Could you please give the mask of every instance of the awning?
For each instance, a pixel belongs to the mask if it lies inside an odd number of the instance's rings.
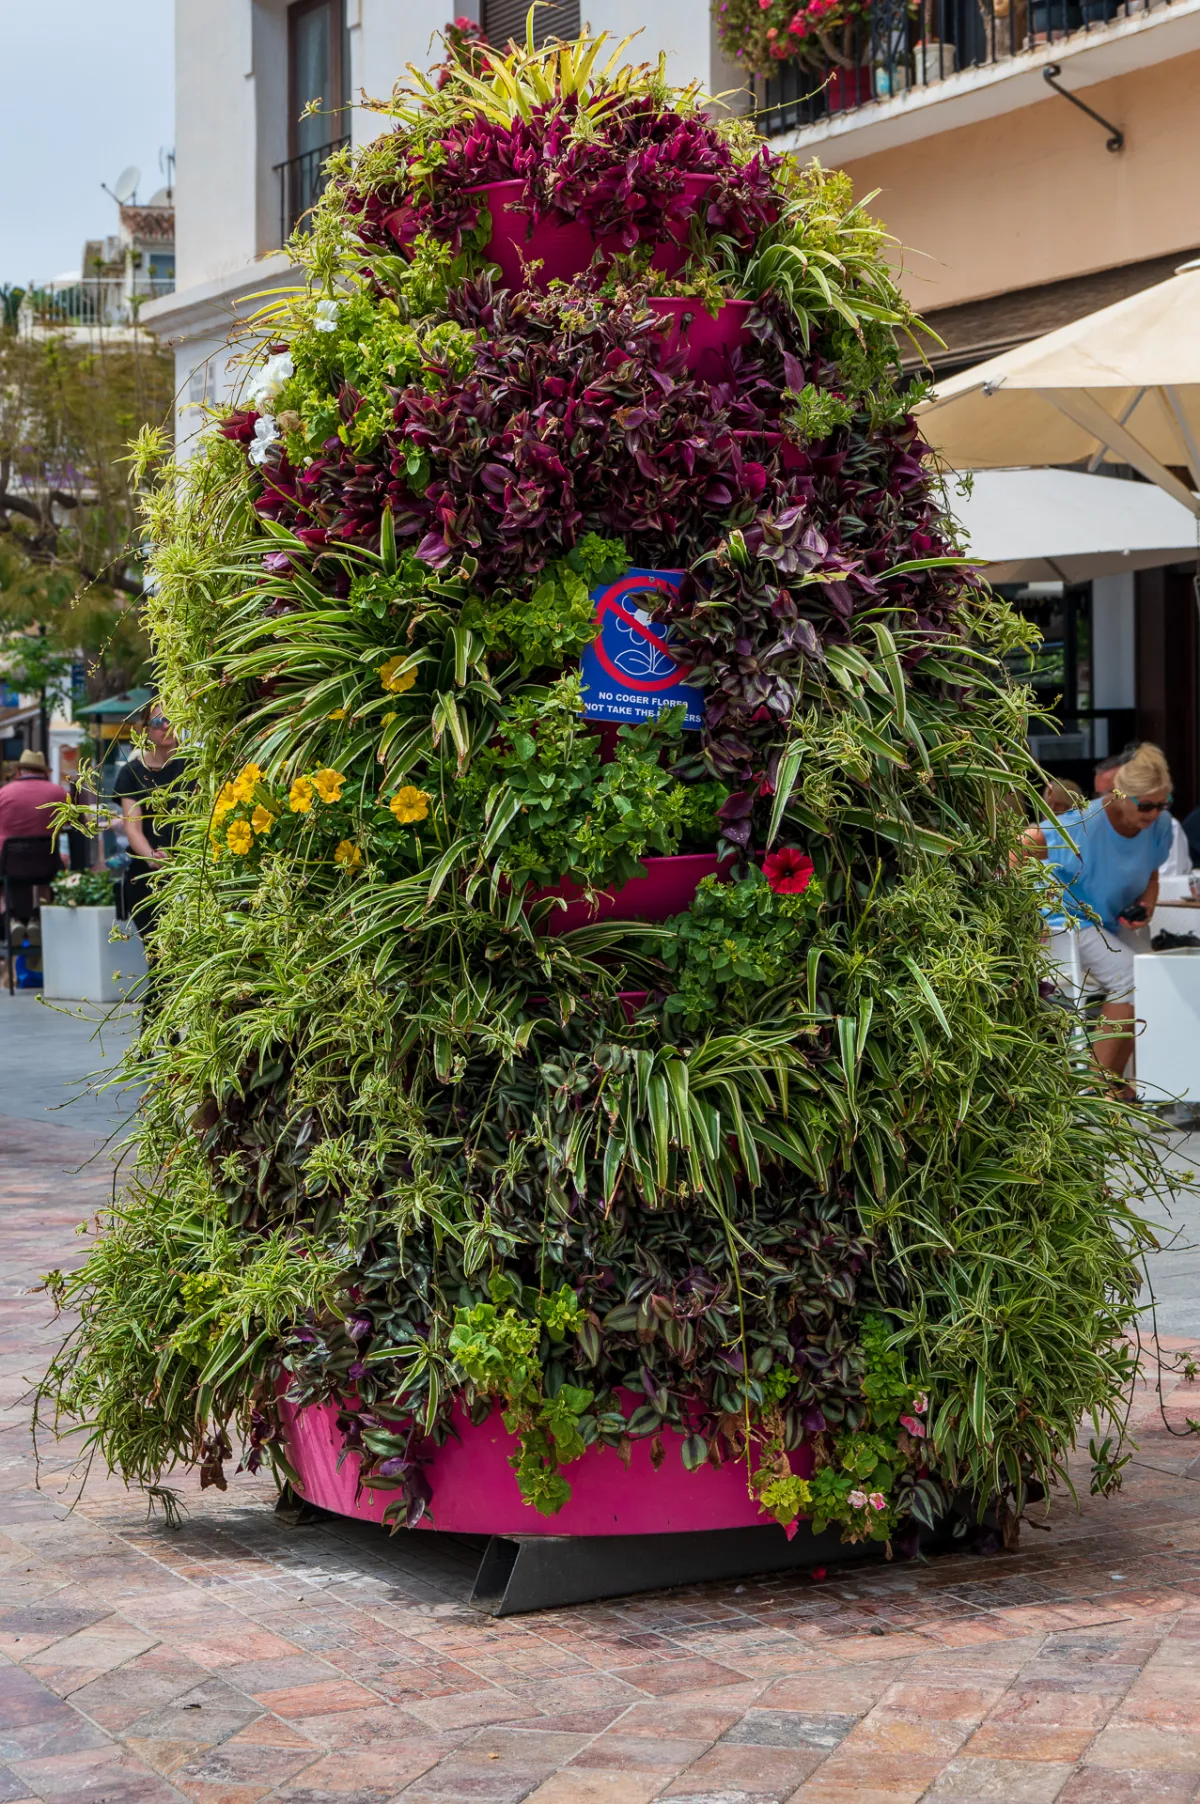
[[[923,435],[954,469],[995,469],[1038,463],[1051,467],[1101,459],[1129,465],[1198,515],[1200,500],[1177,472],[1182,466],[1200,487],[1200,261],[1183,265],[1173,277],[939,383],[934,397],[918,409]]]
[[[127,693],[92,703],[78,703],[75,708],[76,715],[82,718],[113,718],[128,719],[142,711],[152,698],[152,691],[147,688],[137,688]]]
[[[984,573],[991,583],[1087,579],[1195,559],[1197,555],[1197,520],[1191,512],[1154,484],[1053,469],[977,470],[971,496],[957,498],[950,487],[951,509],[968,534],[971,560],[987,561]]]

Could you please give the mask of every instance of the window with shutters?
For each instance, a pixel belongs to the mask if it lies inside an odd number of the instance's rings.
[[[481,22],[489,44],[501,49],[511,40],[524,45],[529,0],[483,0]],[[534,15],[534,41],[538,47],[554,39],[575,37],[580,31],[580,0],[557,0],[554,5],[538,5]]]

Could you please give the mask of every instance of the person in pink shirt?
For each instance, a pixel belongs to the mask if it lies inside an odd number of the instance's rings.
[[[0,851],[8,838],[52,837],[52,823],[55,812],[68,798],[65,788],[49,779],[46,760],[42,752],[26,750],[20,756],[17,775],[0,788]],[[28,919],[34,901],[29,884],[12,884],[14,919]]]

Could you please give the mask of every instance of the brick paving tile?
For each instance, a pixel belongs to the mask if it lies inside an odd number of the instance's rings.
[[[981,1725],[963,1746],[962,1754],[1005,1761],[1018,1760],[1074,1763],[1083,1758],[1093,1739],[1095,1731],[1091,1728],[1067,1728],[1026,1723],[1000,1723],[990,1720]]]
[[[641,1772],[659,1771],[671,1778],[704,1755],[709,1747],[709,1738],[677,1738],[666,1734],[656,1737],[622,1734],[618,1724],[614,1729],[604,1732],[573,1757],[569,1769],[579,1768]]]
[[[0,1804],[459,1804],[650,1804],[967,1804],[1196,1804],[1200,1794],[1200,1453],[1156,1424],[1152,1370],[1134,1398],[1141,1444],[1117,1499],[1055,1508],[1051,1529],[1008,1557],[955,1554],[925,1564],[832,1566],[824,1584],[799,1571],[493,1621],[470,1610],[471,1551],[424,1534],[392,1539],[336,1520],[292,1529],[275,1518],[270,1483],[239,1473],[223,1495],[175,1479],[189,1514],[173,1533],[116,1479],[91,1477],[75,1511],[72,1447],[45,1447],[40,1490],[35,1485],[24,1396],[59,1337],[32,1285],[40,1271],[80,1255],[73,1225],[105,1199],[109,1176],[86,1135],[0,1118],[0,1474]],[[1200,1414],[1200,1387],[1167,1368],[1162,1383],[1171,1423]]]
[[[732,1744],[725,1740],[717,1744],[688,1767],[663,1792],[664,1798],[719,1796],[730,1791],[742,1794],[756,1804],[782,1804],[802,1781],[817,1769],[826,1757],[822,1750],[812,1746],[781,1748]]]
[[[657,1778],[620,1773],[584,1772],[575,1770],[554,1774],[533,1791],[527,1794],[526,1804],[648,1804],[659,1795],[660,1782]],[[401,1794],[406,1804],[420,1804],[411,1791]]]
[[[1142,1769],[1122,1769],[1107,1767],[1088,1767],[1074,1774],[1061,1791],[1055,1804],[1193,1804],[1200,1791],[1200,1776],[1181,1773],[1167,1773]]]
[[[961,1801],[995,1800],[997,1804],[1054,1804],[1072,1771],[1069,1765],[1055,1762],[1038,1763],[987,1759],[964,1755],[949,1763],[928,1791],[929,1804],[957,1804]]]
[[[14,1776],[27,1785],[28,1791],[46,1804],[177,1804],[183,1794],[170,1782],[118,1748],[108,1747],[81,1752],[73,1752],[10,1763]]]

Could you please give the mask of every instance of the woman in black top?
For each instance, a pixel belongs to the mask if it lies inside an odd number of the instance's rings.
[[[131,853],[127,878],[129,910],[144,940],[154,927],[155,901],[150,879],[166,860],[177,834],[173,823],[163,818],[170,804],[160,799],[158,792],[175,782],[186,769],[184,760],[174,756],[178,742],[169,721],[158,704],[151,704],[144,721],[150,744],[145,751],[135,753],[120,770],[113,790],[120,802]]]

